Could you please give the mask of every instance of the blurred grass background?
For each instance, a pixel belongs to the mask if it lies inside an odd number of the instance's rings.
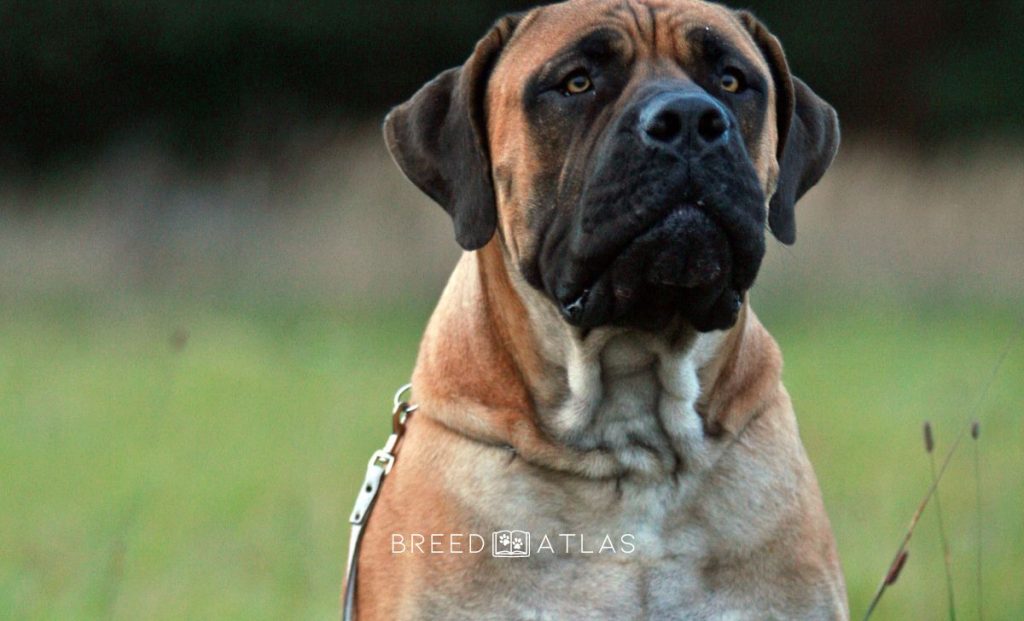
[[[517,2],[312,3],[301,12],[270,1],[190,7],[168,2],[62,4],[0,2],[5,29],[0,151],[0,617],[18,619],[336,618],[350,506],[370,452],[387,437],[390,394],[409,377],[421,332],[458,252],[444,214],[402,179],[384,151],[376,128],[381,112],[442,68],[460,61],[490,19]],[[801,2],[751,2],[780,34],[799,73],[839,107],[847,139],[834,168],[798,207],[799,241],[791,248],[772,243],[752,303],[785,352],[785,379],[835,527],[855,618],[862,613],[930,479],[920,423],[932,420],[941,453],[974,415],[983,417],[981,441],[985,618],[1024,617],[1024,460],[1022,426],[1024,343],[1018,341],[986,392],[987,378],[1024,321],[1024,146],[1019,105],[1006,81],[1020,56],[1023,4],[903,3]],[[937,619],[946,615],[941,551],[931,508],[916,533],[904,575],[883,601],[875,619]],[[960,618],[974,618],[975,519],[972,444],[959,451],[940,489],[952,546]]]

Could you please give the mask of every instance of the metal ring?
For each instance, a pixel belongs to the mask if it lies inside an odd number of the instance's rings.
[[[393,411],[397,411],[401,405],[403,405],[402,397],[407,393],[411,391],[412,387],[412,383],[407,383],[399,388],[395,394],[393,400]],[[406,404],[403,410],[405,414],[413,413],[419,406],[415,404],[411,405]]]

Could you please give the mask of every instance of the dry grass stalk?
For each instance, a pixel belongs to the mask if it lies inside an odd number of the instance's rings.
[[[886,581],[892,569],[906,552],[910,540],[924,510],[934,494],[936,494],[939,482],[944,475],[957,449],[968,431],[976,439],[980,431],[980,419],[974,419],[970,426],[962,428],[945,455],[940,468],[914,513],[893,558],[890,567],[871,600],[864,615],[864,621],[868,620],[876,608],[887,587],[891,584]],[[1008,341],[970,413],[978,412],[981,404],[994,383],[995,379],[1010,353],[1024,334],[1024,322],[1022,322],[1015,333]]]
[[[980,449],[977,441],[980,434],[980,422],[976,420],[971,424],[971,436],[973,440],[974,466],[974,473],[976,494],[975,498],[976,504],[976,547],[977,551],[976,584],[977,617],[980,621],[984,620],[983,607],[983,578],[982,570],[983,566],[982,511],[980,464]]]
[[[948,611],[951,621],[956,621],[955,596],[952,575],[950,550],[944,524],[943,512],[939,493],[934,454],[934,438],[930,421],[925,421],[924,426],[924,438],[926,451],[929,457],[932,481],[935,488],[934,494],[940,539],[943,551],[944,565],[948,602]]]
[[[951,448],[938,473],[938,477],[933,482],[920,502],[911,519],[890,565],[890,569],[884,577],[869,604],[864,617],[865,621],[869,619],[889,584],[887,580],[892,567],[899,563],[899,558],[907,553],[907,547],[918,523],[925,509],[936,491],[938,481],[944,473],[959,442],[959,437]]]

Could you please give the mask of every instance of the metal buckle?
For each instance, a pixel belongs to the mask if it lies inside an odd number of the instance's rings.
[[[393,398],[393,410],[397,410],[399,406],[405,402],[401,398],[407,393],[411,391],[412,385],[411,383],[407,383],[398,389]],[[408,414],[416,410],[419,406],[409,406],[406,404],[408,408]]]
[[[385,475],[390,473],[396,457],[386,449],[374,451],[368,465],[382,468]]]

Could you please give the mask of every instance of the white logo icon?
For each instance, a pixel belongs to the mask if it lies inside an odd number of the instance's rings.
[[[529,557],[531,552],[530,547],[530,533],[518,530],[504,530],[492,532],[492,556],[498,558],[510,558]]]

